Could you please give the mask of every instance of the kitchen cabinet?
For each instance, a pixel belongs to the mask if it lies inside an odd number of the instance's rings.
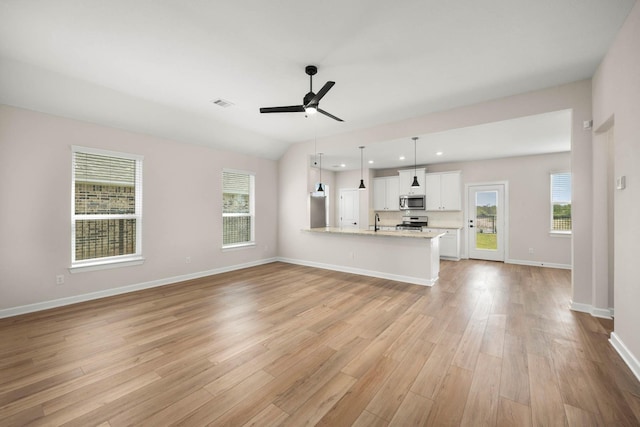
[[[381,177],[373,179],[373,207],[374,211],[399,211],[399,176],[391,176],[389,177]]]
[[[457,211],[462,210],[461,195],[461,174],[458,170],[454,172],[431,173],[425,174],[426,199],[426,210],[431,211]]]
[[[445,259],[454,260],[460,260],[460,229],[439,229],[430,228],[423,230],[429,232],[446,233],[440,237],[440,257]]]
[[[400,195],[425,195],[426,188],[425,185],[425,176],[426,168],[416,168],[414,174],[414,169],[406,170],[399,170],[399,187]],[[413,176],[417,176],[418,182],[421,185],[418,187],[411,187],[413,180]]]

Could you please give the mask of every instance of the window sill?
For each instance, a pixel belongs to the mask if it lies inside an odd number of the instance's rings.
[[[143,264],[145,260],[143,256],[137,256],[135,257],[129,257],[118,259],[114,259],[98,261],[94,261],[77,263],[69,268],[70,273],[74,274],[82,272],[93,271],[116,268],[139,265]]]
[[[551,237],[555,237],[568,238],[572,237],[572,232],[570,231],[550,231],[549,234]]]
[[[224,246],[220,249],[224,252],[230,251],[239,250],[247,248],[255,248],[257,243],[253,242],[246,242],[248,243],[243,243],[231,245]]]

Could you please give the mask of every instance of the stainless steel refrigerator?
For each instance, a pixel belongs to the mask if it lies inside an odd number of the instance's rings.
[[[311,193],[309,198],[310,216],[310,228],[326,227],[327,223],[326,212],[326,196],[322,196],[314,195],[314,193]]]

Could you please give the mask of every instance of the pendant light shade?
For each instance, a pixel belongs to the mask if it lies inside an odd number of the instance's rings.
[[[316,191],[319,192],[324,192],[324,188],[322,182],[322,157],[323,153],[318,153],[319,157],[319,166],[320,170],[319,177],[319,183]]]
[[[416,164],[417,160],[417,147],[416,149],[417,144],[416,143],[418,139],[418,137],[411,137],[414,142],[414,174],[413,181],[411,185],[411,187],[419,187],[420,185],[417,178],[417,172],[416,174],[417,169]]]
[[[361,151],[361,178],[359,187],[359,190],[363,190],[366,189],[363,178],[363,166],[364,164],[363,151],[365,147],[363,146],[359,146],[359,148]]]

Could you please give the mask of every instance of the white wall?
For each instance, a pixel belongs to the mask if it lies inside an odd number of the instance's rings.
[[[330,153],[332,147],[350,146],[356,151],[358,146],[400,138],[408,138],[413,135],[441,131],[565,109],[572,109],[572,140],[571,163],[573,175],[573,214],[572,264],[574,268],[572,276],[572,298],[575,303],[591,304],[592,288],[591,254],[592,240],[591,236],[592,216],[591,168],[592,158],[591,131],[583,131],[583,122],[592,118],[591,95],[591,80],[585,80],[552,88],[495,100],[483,103],[378,126],[318,140],[318,144],[322,144],[323,152]],[[314,246],[314,241],[301,231],[305,226],[306,205],[304,199],[306,184],[298,179],[307,176],[307,156],[313,153],[314,143],[309,141],[292,145],[280,160],[280,188],[279,245],[281,257],[311,261],[318,259],[316,254],[333,250],[331,246],[323,247]]]
[[[462,171],[463,193],[463,209],[467,209],[467,198],[464,192],[464,184],[507,181],[509,193],[509,234],[508,251],[505,255],[507,261],[571,267],[571,238],[567,236],[561,237],[550,235],[550,190],[549,173],[556,171],[571,171],[571,153],[560,153],[534,156],[528,156],[470,162],[434,164],[429,166],[429,172],[438,172],[458,170]],[[462,247],[466,246],[465,233],[463,233]],[[529,254],[529,248],[534,248],[534,254]]]
[[[603,143],[608,129],[614,128],[614,176],[626,176],[626,189],[614,191],[615,230],[614,234],[615,257],[614,266],[615,288],[614,292],[615,312],[615,331],[611,341],[623,343],[628,352],[627,361],[635,370],[636,376],[640,377],[640,311],[638,307],[640,300],[640,265],[638,261],[640,236],[640,146],[640,2],[636,4],[593,78],[593,100],[594,128],[598,133],[596,144]],[[606,256],[598,260],[600,268],[606,268]],[[596,287],[601,287],[602,283],[596,283]],[[619,351],[625,350],[618,345]]]
[[[80,295],[248,263],[253,263],[277,256],[277,229],[278,169],[275,161],[187,144],[5,106],[0,106],[0,310]],[[69,274],[71,255],[70,229],[71,187],[71,144],[143,155],[143,255],[146,259],[144,265],[73,274]],[[221,172],[223,167],[256,172],[256,248],[221,252]],[[65,274],[65,285],[55,285],[55,275]],[[191,264],[184,263],[187,256],[191,256]]]

